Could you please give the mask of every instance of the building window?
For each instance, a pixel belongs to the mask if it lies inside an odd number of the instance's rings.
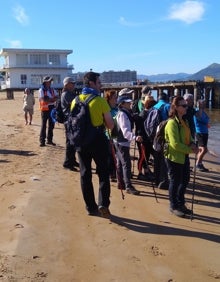
[[[60,65],[60,56],[56,54],[49,54],[49,64],[52,65]]]
[[[47,63],[47,58],[46,54],[31,54],[30,57],[30,64],[35,65],[46,65]]]
[[[21,84],[26,84],[27,82],[27,75],[23,74],[21,74]]]
[[[28,65],[28,55],[26,54],[16,54],[16,64],[17,66],[22,65]]]

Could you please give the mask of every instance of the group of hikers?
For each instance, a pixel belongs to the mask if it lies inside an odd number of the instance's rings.
[[[167,189],[169,194],[169,211],[177,216],[182,217],[192,212],[185,204],[185,192],[190,179],[190,163],[189,154],[195,154],[196,162],[196,168],[206,173],[208,169],[201,163],[207,150],[209,118],[205,111],[205,100],[197,100],[197,108],[194,107],[194,98],[192,94],[177,95],[171,98],[164,92],[160,93],[156,101],[149,86],[143,86],[140,98],[134,90],[126,88],[119,91],[113,90],[108,90],[101,94],[101,83],[99,73],[89,72],[84,75],[84,87],[79,95],[74,91],[75,81],[70,77],[66,77],[63,81],[63,89],[60,97],[62,112],[64,116],[63,120],[66,136],[66,147],[63,167],[77,172],[79,167],[82,194],[88,215],[100,215],[105,218],[111,218],[110,207],[110,181],[117,182],[118,188],[132,195],[139,195],[140,193],[132,183],[132,167],[131,146],[132,141],[138,152],[137,168],[138,172],[137,179],[144,182],[152,182],[160,189]],[[42,85],[39,91],[39,99],[41,114],[40,146],[43,147],[47,144],[54,146],[53,135],[54,121],[51,116],[51,112],[55,106],[55,102],[59,99],[59,95],[51,85],[53,78],[48,76],[43,79]],[[69,132],[69,119],[78,103],[85,103],[89,97],[93,97],[88,103],[89,116],[95,133],[91,140],[76,147],[71,140]],[[154,142],[160,123],[164,121],[164,141],[162,149],[158,150]],[[94,161],[99,180],[98,195],[96,200],[92,178],[92,161]],[[76,159],[77,152],[78,163]]]

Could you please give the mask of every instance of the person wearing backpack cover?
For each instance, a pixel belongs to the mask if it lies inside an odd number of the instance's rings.
[[[64,116],[64,123],[66,142],[65,159],[63,165],[64,168],[69,169],[73,171],[77,171],[76,167],[80,167],[77,161],[76,160],[76,151],[74,147],[70,143],[67,132],[67,126],[66,122],[68,118],[70,111],[70,106],[72,101],[75,97],[76,95],[74,91],[75,83],[74,79],[70,77],[65,77],[63,81],[63,85],[64,85],[61,95],[61,105]]]
[[[165,160],[167,167],[169,175],[170,180],[169,187],[169,192],[170,212],[179,217],[183,217],[187,214],[191,214],[191,210],[188,209],[185,204],[185,195],[186,189],[190,179],[190,165],[189,154],[191,153],[198,154],[198,149],[193,141],[188,123],[183,117],[186,114],[187,106],[186,102],[183,97],[175,97],[172,102],[170,111],[169,115],[169,119],[165,127],[165,136],[166,148],[164,151]]]
[[[132,115],[131,105],[132,99],[123,95],[124,96],[119,96],[117,101],[119,110],[117,116],[116,115],[118,130],[119,128],[118,136],[114,140],[115,145],[116,149],[117,165],[117,170],[119,175],[123,175],[123,179],[122,188],[126,189],[126,192],[133,195],[139,195],[140,191],[136,190],[134,186],[132,185],[131,180],[131,166],[130,149],[130,145],[131,141],[143,142],[142,136],[137,136],[133,133],[134,121]]]
[[[58,94],[56,90],[52,87],[51,86],[51,82],[53,81],[53,77],[47,76],[43,78],[43,82],[39,90],[39,99],[41,115],[41,120],[40,141],[40,147],[44,147],[45,145],[45,140],[47,137],[47,144],[55,146],[57,145],[53,142],[53,135],[54,123],[51,116],[51,112],[55,106],[54,105],[54,104],[58,97]],[[48,128],[47,133],[46,135],[47,123],[48,121]]]
[[[82,193],[88,215],[94,216],[100,214],[102,217],[110,219],[111,215],[109,208],[110,202],[110,185],[108,160],[109,154],[109,143],[105,131],[105,126],[111,130],[113,129],[114,125],[113,119],[110,112],[110,107],[105,99],[100,96],[101,85],[100,74],[95,72],[89,72],[84,75],[84,84],[86,86],[82,89],[82,93],[78,96],[80,101],[84,101],[92,95],[96,96],[88,104],[91,121],[96,130],[96,134],[93,140],[88,144],[77,150],[80,169],[80,180]],[[99,180],[98,203],[96,201],[94,193],[94,189],[92,179],[92,159],[95,163]],[[71,111],[74,109],[76,97],[71,104]]]

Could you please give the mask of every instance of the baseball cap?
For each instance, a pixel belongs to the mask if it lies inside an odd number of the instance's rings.
[[[119,105],[125,102],[132,102],[132,99],[126,96],[119,96],[117,100],[117,104]]]
[[[75,81],[72,77],[65,77],[63,81],[64,86],[68,84],[69,83],[73,83],[74,85]]]
[[[134,90],[127,88],[123,88],[123,89],[119,91],[118,96],[127,95],[129,95],[133,93],[134,91]]]

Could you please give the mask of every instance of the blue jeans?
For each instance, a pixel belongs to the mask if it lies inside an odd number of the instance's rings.
[[[189,157],[190,156],[186,155],[184,164],[181,164],[173,162],[166,158],[165,160],[166,162],[167,167],[170,180],[169,187],[169,194],[170,208],[175,209],[177,209],[184,205],[185,205],[185,196],[186,188],[189,182],[190,178],[190,164]]]

